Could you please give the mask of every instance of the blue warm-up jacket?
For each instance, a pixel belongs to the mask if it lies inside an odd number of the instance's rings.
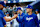
[[[4,27],[5,24],[6,26],[6,21],[4,20],[4,16],[5,16],[2,10],[0,10],[0,27]]]
[[[39,27],[39,24],[38,19],[36,14],[32,13],[32,15],[27,15],[29,14],[24,15],[23,18],[24,23],[23,27],[37,27],[35,26]]]
[[[20,14],[22,15],[18,14],[18,17],[15,19],[18,21],[19,25],[19,27],[23,27],[23,23],[24,24],[22,20],[24,15],[24,13]]]

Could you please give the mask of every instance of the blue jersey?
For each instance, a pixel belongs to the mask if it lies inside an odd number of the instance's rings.
[[[0,10],[0,13],[4,18],[5,16],[2,10]]]
[[[37,27],[35,26],[39,27],[38,19],[36,14],[32,13],[34,14],[30,15],[27,14],[23,16],[24,25],[22,26],[27,27]]]
[[[22,15],[18,14],[18,17],[16,19],[19,23],[19,27],[23,27],[23,23],[22,19],[24,18],[22,18],[24,15],[24,13],[20,14]]]
[[[1,9],[0,11],[0,27],[4,27],[5,24],[6,26],[6,21],[4,19],[4,15]]]

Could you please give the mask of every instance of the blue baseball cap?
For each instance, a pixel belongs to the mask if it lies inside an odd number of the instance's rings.
[[[19,6],[16,11],[21,10],[21,8]]]
[[[37,8],[35,11],[39,11]]]
[[[5,3],[2,1],[0,1],[0,4],[4,6],[5,7],[6,7]]]
[[[29,5],[28,4],[26,8],[34,9],[33,8],[33,6]]]

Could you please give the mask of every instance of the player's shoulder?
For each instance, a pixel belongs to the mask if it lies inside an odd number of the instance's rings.
[[[33,16],[37,16],[34,12],[33,15]]]
[[[0,13],[3,13],[2,9],[1,11],[0,9]]]
[[[26,13],[22,13],[23,17],[25,14]]]
[[[24,12],[23,14],[25,14]]]
[[[0,11],[2,11],[1,9]]]
[[[26,14],[23,16],[28,16],[28,14]]]
[[[2,14],[0,14],[0,19],[2,16]]]

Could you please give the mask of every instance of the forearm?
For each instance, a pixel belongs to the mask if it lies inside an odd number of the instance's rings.
[[[5,21],[7,22],[12,20],[13,19],[17,18],[18,15],[14,15],[13,17],[9,19],[9,18],[4,17]]]
[[[15,19],[15,17],[10,18],[10,19],[5,17],[4,18],[6,22],[13,20],[12,19]]]

